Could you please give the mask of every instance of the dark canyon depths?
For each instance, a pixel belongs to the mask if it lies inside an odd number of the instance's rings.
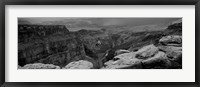
[[[169,27],[164,30],[156,31],[148,31],[136,32],[125,30],[127,31],[114,32],[116,33],[109,32],[105,29],[97,30],[90,30],[84,29],[77,31],[70,32],[65,25],[37,25],[19,24],[18,27],[18,65],[23,66],[27,64],[33,63],[37,63],[52,64],[62,67],[66,66],[68,64],[73,61],[82,60],[87,60],[93,63],[94,67],[95,68],[99,68],[103,67],[105,62],[110,60],[114,58],[115,55],[116,57],[116,50],[122,49],[132,51],[136,51],[146,45],[152,44],[157,45],[160,39],[165,36],[172,35],[182,35],[182,23],[174,23],[174,24],[167,26]]]

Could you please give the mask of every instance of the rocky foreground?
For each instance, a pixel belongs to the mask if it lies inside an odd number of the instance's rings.
[[[82,30],[75,32],[69,32],[65,26],[42,26],[36,25],[32,26],[30,25],[22,25],[18,26],[19,28],[18,57],[18,69],[181,69],[182,67],[182,23],[171,24],[167,29],[160,31],[154,31],[136,32],[124,31],[117,33],[110,33],[105,30],[99,30],[95,31],[87,30]]]
[[[105,63],[105,67],[101,68],[104,69],[117,69],[126,68],[143,69],[165,69],[182,68],[182,48],[181,46],[182,42],[182,37],[180,36],[167,36],[162,38],[161,38],[159,42],[161,43],[156,48],[156,46],[152,44],[144,47],[140,49],[136,52],[130,52],[121,54],[114,57],[114,59],[109,61]]]
[[[171,36],[167,36],[163,37],[159,40],[159,44],[160,45],[156,46],[153,44],[148,45],[143,47],[137,51],[136,52],[132,52],[127,50],[120,50],[116,51],[116,55],[113,59],[108,61],[104,63],[104,67],[100,68],[103,69],[165,69],[182,68],[182,46],[181,48],[182,41],[182,37],[177,35],[173,35]],[[63,69],[90,69],[94,68],[92,63],[86,60],[81,60],[77,61],[71,62],[69,64],[64,67],[61,68]],[[46,64],[36,63],[34,64],[28,64],[23,67],[20,67],[20,69],[60,69],[61,67],[50,64]]]

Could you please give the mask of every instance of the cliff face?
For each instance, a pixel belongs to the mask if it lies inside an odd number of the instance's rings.
[[[65,65],[69,62],[74,60],[78,60],[84,56],[83,46],[80,41],[75,35],[71,34],[69,34],[69,32],[66,27],[62,26],[52,26],[30,25],[19,25],[19,31],[18,53],[18,64],[22,66],[29,63],[33,63],[37,62],[48,63],[63,66],[61,65]]]
[[[38,62],[44,63],[57,65],[61,66],[65,66],[67,64],[72,61],[76,61],[82,59],[84,59],[85,55],[84,49],[82,44],[79,40],[79,39],[71,37],[72,38],[67,37],[69,38],[65,37],[67,38],[63,39],[59,40],[60,39],[53,40],[50,38],[51,40],[48,42],[46,42],[46,46],[44,47],[46,47],[48,56],[46,58],[38,60]]]
[[[75,32],[69,32],[67,28],[65,26],[59,25],[19,25],[18,28],[18,61],[18,65],[23,66],[27,64],[33,63],[37,63],[52,64],[62,67],[63,67],[70,63],[71,62],[81,60],[86,60],[92,63],[93,63],[93,68],[100,68],[104,66],[104,63],[108,61],[113,59],[116,55],[116,51],[120,49],[129,50],[130,52],[134,52],[143,47],[150,44],[154,44],[156,46],[160,45],[159,44],[159,40],[163,37],[169,35],[182,35],[182,24],[180,23],[170,25],[167,29],[160,31],[152,31],[136,32],[124,31],[116,33],[110,33],[105,31],[107,30],[83,30],[85,29]]]
[[[24,43],[31,42],[31,41],[35,42],[35,40],[43,39],[45,37],[55,34],[65,34],[69,33],[69,31],[65,26],[61,25],[18,25],[18,41],[19,43],[23,43],[24,41]]]

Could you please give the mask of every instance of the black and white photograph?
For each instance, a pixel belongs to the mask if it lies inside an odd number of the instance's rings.
[[[18,65],[15,66],[19,69],[182,69],[182,18],[170,17],[165,18],[153,17],[145,17],[141,18],[133,17],[18,17]]]

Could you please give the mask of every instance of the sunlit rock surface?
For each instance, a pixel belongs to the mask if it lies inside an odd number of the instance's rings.
[[[58,66],[56,66],[52,64],[45,64],[39,63],[36,63],[32,64],[28,64],[22,67],[18,67],[18,69],[60,69],[60,67]]]
[[[158,51],[159,49],[152,44],[151,45],[145,46],[139,50],[137,51],[136,56],[137,58],[144,59],[149,57],[153,57]]]
[[[127,50],[120,49],[115,52],[115,56],[118,55],[125,53],[129,53],[131,51]]]
[[[182,36],[176,35],[172,35],[163,37],[158,41],[163,45],[172,46],[176,46],[181,47],[182,45]]]
[[[78,60],[80,61],[75,61],[70,63],[63,68],[65,69],[89,69],[93,68],[93,64],[91,62],[83,60]]]

